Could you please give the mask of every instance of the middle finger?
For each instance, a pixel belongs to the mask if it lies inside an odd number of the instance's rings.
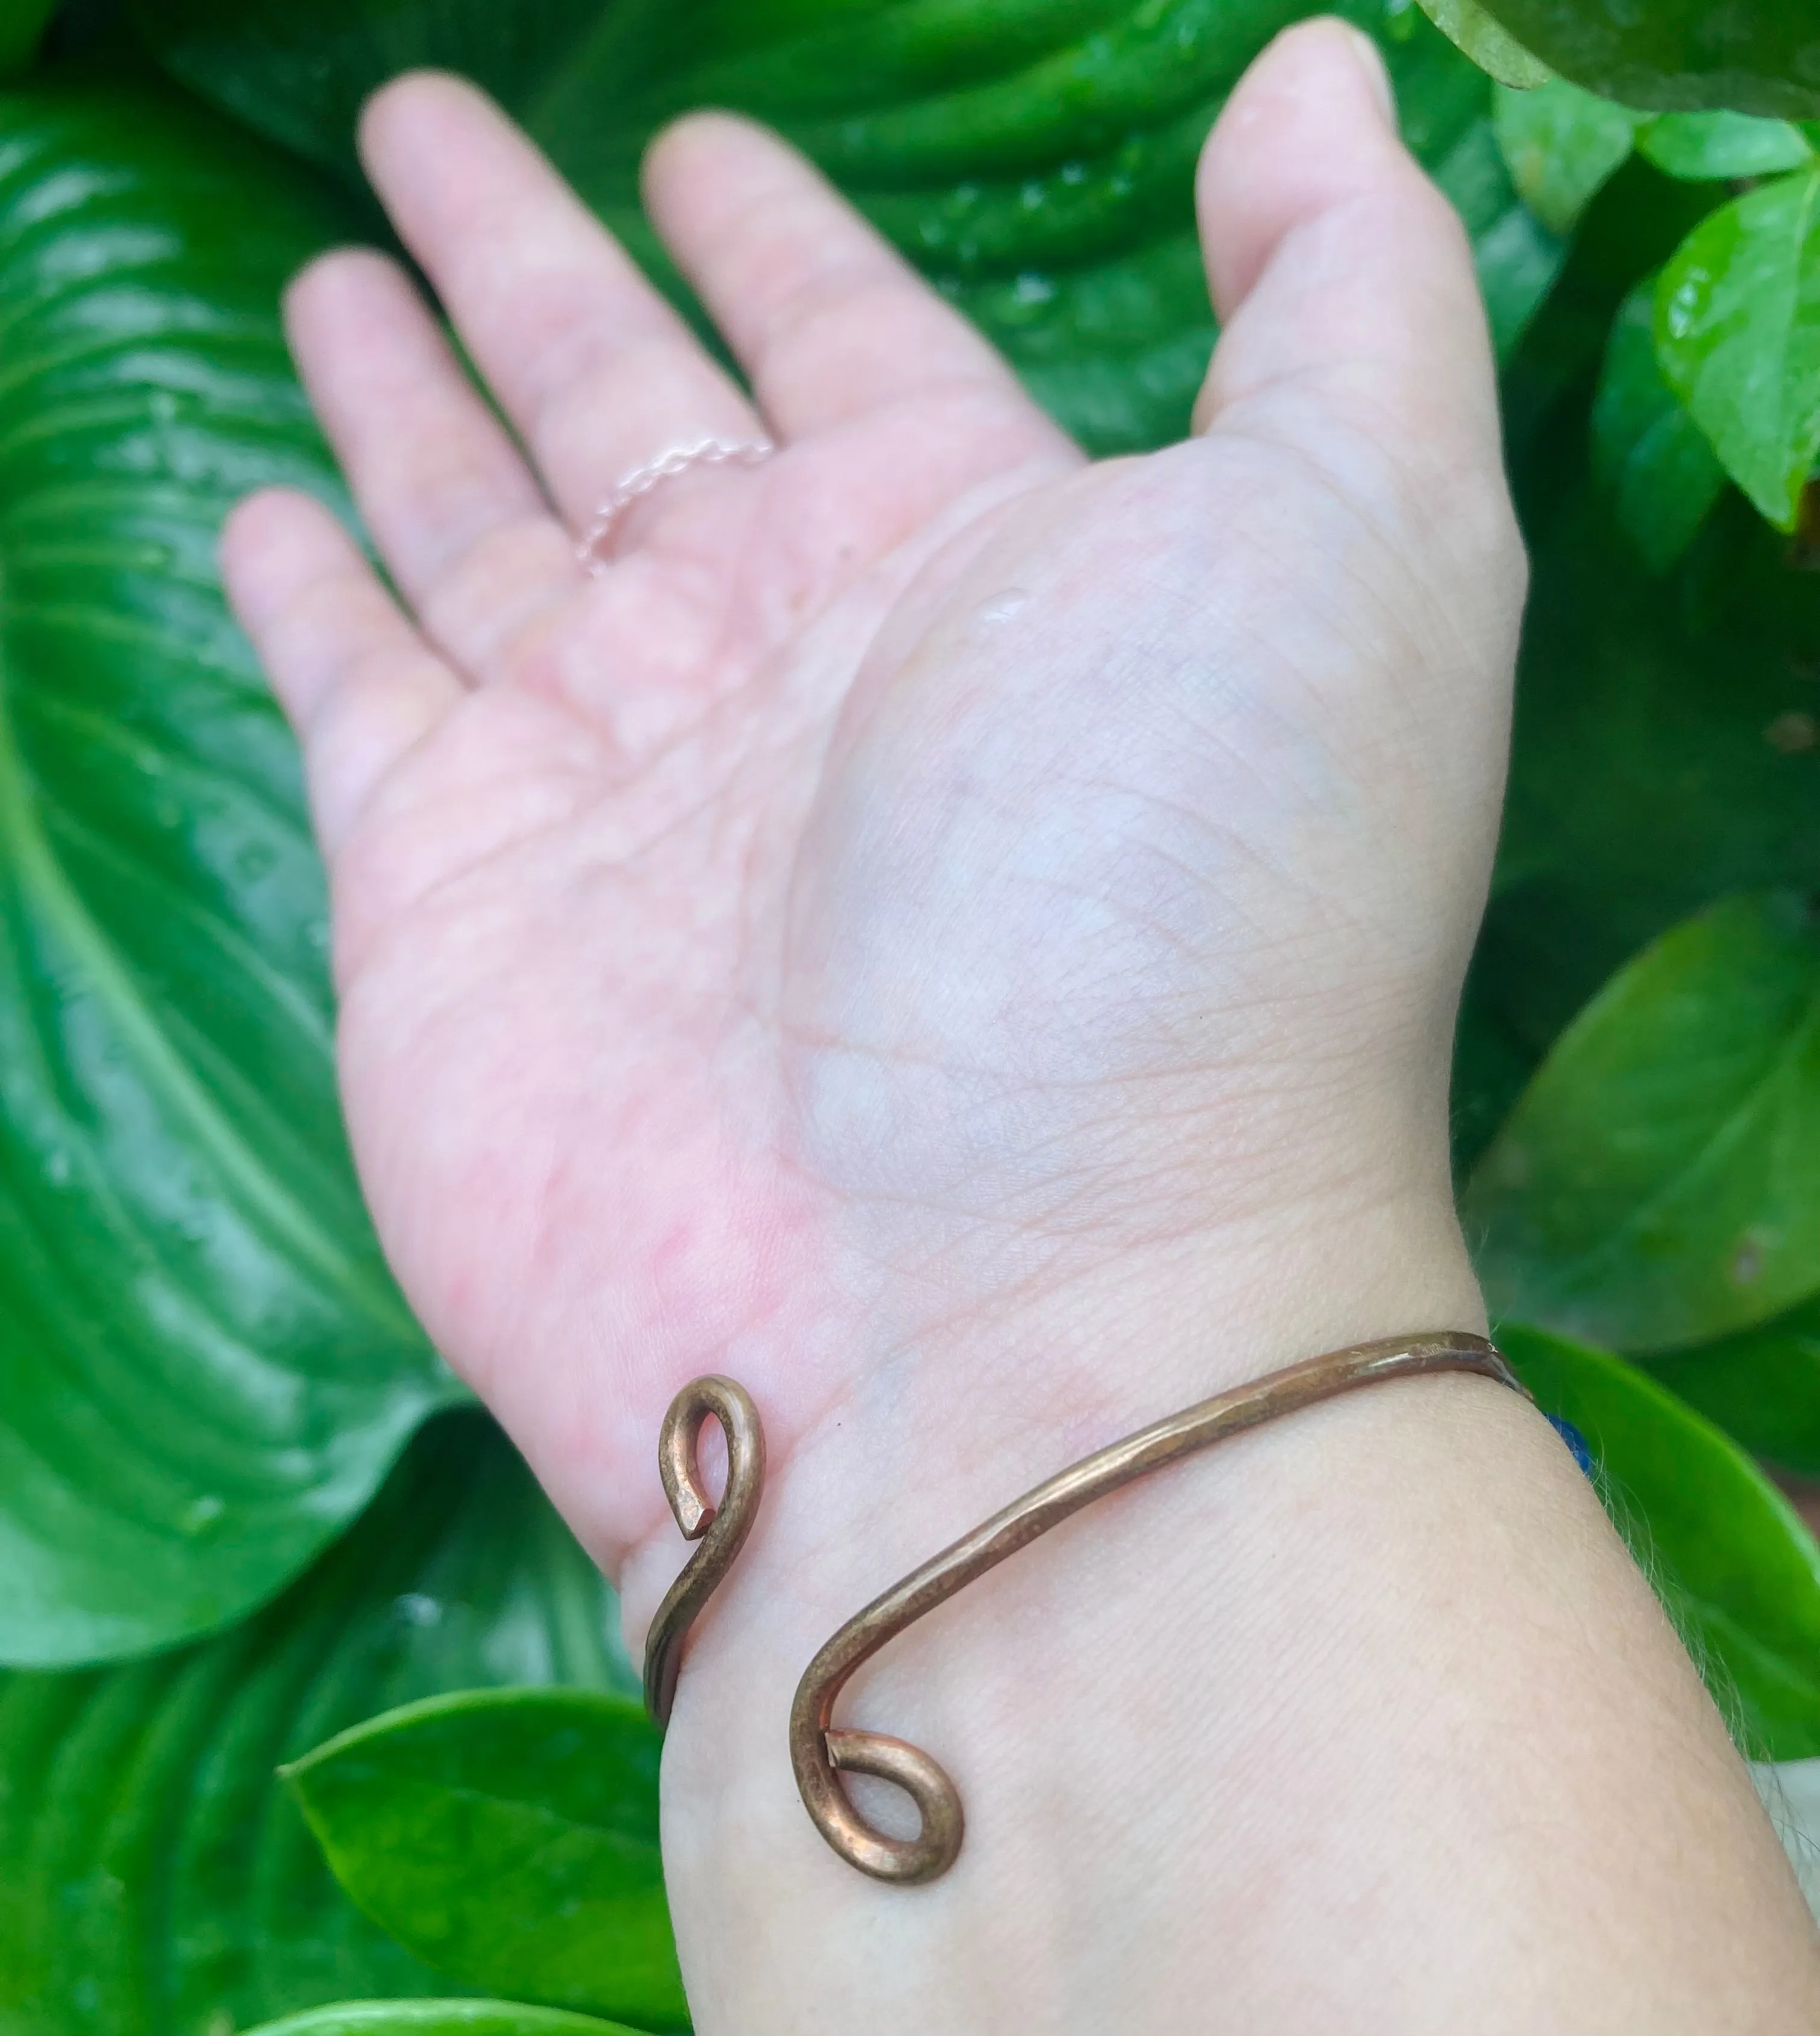
[[[555,500],[577,530],[620,480],[671,450],[709,438],[748,442],[763,434],[759,419],[738,386],[712,361],[684,323],[532,145],[481,93],[456,78],[418,74],[388,87],[370,104],[361,127],[362,156],[399,232],[431,280],[473,355],[530,451]]]

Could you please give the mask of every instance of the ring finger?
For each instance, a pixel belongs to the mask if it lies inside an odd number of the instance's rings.
[[[372,102],[362,123],[362,156],[398,231],[432,281],[480,368],[522,438],[559,508],[578,534],[617,482],[673,449],[710,439],[747,443],[762,437],[764,427],[743,391],[710,359],[686,325],[528,142],[480,93],[453,77],[417,74],[386,89]]]

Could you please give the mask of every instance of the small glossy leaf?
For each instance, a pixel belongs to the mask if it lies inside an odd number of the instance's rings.
[[[1603,1352],[1517,1325],[1505,1324],[1499,1342],[1544,1412],[1571,1423],[1586,1439],[1599,1463],[1602,1495],[1682,1634],[1746,1754],[1753,1759],[1787,1761],[1820,1755],[1820,1550],[1787,1500],[1726,1436],[1634,1367]]]
[[[578,1691],[532,1690],[471,1693],[429,1699],[356,1727],[289,1766],[285,1774],[342,1885],[366,1912],[428,1963],[483,1991],[614,2015],[650,2029],[678,2027],[688,2017],[665,1903],[659,1848],[658,1780],[661,1738],[636,1702]]]
[[[631,2036],[620,2027],[595,2018],[507,2001],[455,2000],[445,2001],[350,2002],[325,2008],[264,2025],[248,2036]]]
[[[221,1627],[273,1594],[358,1512],[424,1416],[457,1393],[387,1275],[346,1154],[333,1076],[324,895],[288,733],[218,590],[213,546],[228,503],[256,482],[282,480],[333,494],[332,469],[288,361],[276,305],[282,281],[341,224],[313,177],[193,107],[160,95],[95,84],[0,93],[0,301],[6,307],[0,403],[0,1661],[49,1666],[132,1653]]]
[[[1637,118],[1626,110],[1558,79],[1532,91],[1499,89],[1494,96],[1494,122],[1498,140],[1517,191],[1544,224],[1558,233],[1569,232],[1596,194],[1628,159],[1633,145]]]
[[[1563,1035],[1473,1174],[1462,1210],[1494,1314],[1626,1349],[1664,1348],[1709,1339],[1767,1319],[1820,1288],[1820,932],[1803,898],[1780,894],[1729,901],[1670,933],[1618,975]]]
[[[1456,45],[1490,77],[1507,88],[1532,89],[1546,85],[1553,76],[1548,67],[1524,47],[1476,0],[1419,0],[1424,13]]]
[[[1787,1314],[1739,1336],[1647,1360],[1649,1372],[1757,1457],[1779,1469],[1810,1479],[1820,1480],[1820,1302],[1811,1300]]]
[[[1802,167],[1813,160],[1814,150],[1802,130],[1791,123],[1762,119],[1727,111],[1666,115],[1642,125],[1637,145],[1648,159],[1671,176],[1691,180],[1726,180],[1771,175]]]
[[[30,64],[47,25],[56,9],[58,0],[0,0],[0,79],[6,78]]]
[[[1665,371],[1713,440],[1728,466],[1766,516],[1784,530],[1793,530],[1820,439],[1820,172],[1810,172],[1752,192],[1716,213],[1699,228],[1662,277],[1657,303],[1657,348]]]
[[[1665,111],[1728,108],[1748,114],[1794,119],[1820,116],[1820,0],[1481,0],[1486,11],[1541,61],[1574,82],[1630,106]]]
[[[1656,341],[1663,371],[1714,445],[1724,466],[1769,520],[1786,530],[1796,527],[1803,490],[1820,452],[1820,168],[1767,183],[1716,212],[1694,233],[1662,273],[1656,300]]]
[[[277,1602],[234,1631],[150,1660],[104,1671],[0,1675],[0,2028],[16,2036],[205,2036],[348,1996],[448,1994],[453,1988],[367,1920],[340,1891],[275,1769],[337,1731],[390,1706],[467,1684],[560,1682],[626,1691],[637,1684],[618,1642],[612,1596],[491,1422],[464,1410],[431,1423],[349,1534]]]
[[[1592,415],[1592,453],[1595,474],[1614,499],[1619,521],[1652,570],[1664,573],[1682,556],[1717,502],[1727,483],[1724,472],[1709,442],[1661,374],[1655,347],[1654,279],[1633,292],[1615,323]]]

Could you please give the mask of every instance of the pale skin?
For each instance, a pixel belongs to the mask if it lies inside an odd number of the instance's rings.
[[[880,1588],[1029,1484],[1120,1433],[1276,1365],[1366,1337],[1484,1323],[1449,1193],[1445,1125],[1450,1027],[1494,837],[1524,564],[1502,476],[1492,369],[1469,256],[1453,214],[1397,143],[1380,68],[1352,31],[1318,22],[1279,40],[1236,93],[1202,160],[1198,202],[1223,337],[1188,443],[1151,458],[1089,466],[977,337],[774,138],[722,115],[673,129],[647,165],[652,215],[747,371],[750,395],[718,368],[508,123],[469,88],[430,76],[388,87],[363,123],[368,172],[514,430],[494,421],[400,271],[357,251],[318,260],[288,298],[293,350],[399,598],[315,503],[270,492],[240,505],[222,544],[230,594],[300,733],[333,888],[343,1086],[360,1173],[393,1265],[439,1346],[499,1414],[582,1540],[620,1582],[634,1644],[684,1554],[654,1469],[663,1408],[688,1377],[730,1371],[763,1410],[772,1465],[760,1527],[691,1644],[664,1761],[665,1870],[700,2036],[1233,2032],[1234,2036],[1711,2036],[1820,2027],[1820,1955],[1792,1876],[1701,1686],[1557,1438],[1516,1397],[1474,1379],[1390,1385],[1230,1443],[1078,1518],[899,1642],[851,1689],[847,1714],[935,1751],[967,1802],[967,1848],[935,1887],[881,1887],[834,1858],[797,1804],[784,1746],[790,1690],[819,1642]],[[776,457],[668,481],[625,519],[603,578],[583,574],[573,537],[621,477],[673,445],[768,432]]]

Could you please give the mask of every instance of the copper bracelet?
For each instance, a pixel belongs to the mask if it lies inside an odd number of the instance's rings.
[[[1345,1392],[1384,1380],[1454,1371],[1478,1374],[1528,1397],[1525,1389],[1490,1342],[1462,1332],[1376,1341],[1311,1359],[1213,1397],[1098,1451],[1027,1492],[876,1598],[826,1642],[805,1671],[793,1701],[789,1732],[792,1765],[805,1808],[830,1846],[851,1865],[877,1879],[908,1884],[932,1881],[948,1872],[962,1846],[964,1819],[959,1793],[943,1768],[920,1749],[890,1736],[835,1726],[831,1712],[842,1689],[857,1668],[910,1624],[1081,1508],[1147,1474],[1242,1431]],[[684,1386],[666,1412],[659,1442],[660,1472],[673,1512],[685,1537],[703,1540],[660,1606],[646,1642],[644,1683],[646,1706],[660,1726],[669,1721],[684,1640],[692,1622],[736,1558],[752,1525],[763,1485],[763,1427],[751,1397],[732,1379],[710,1375]],[[915,1839],[899,1839],[876,1831],[860,1816],[837,1777],[841,1771],[871,1775],[896,1784],[916,1802],[922,1822]],[[728,1443],[729,1475],[717,1508],[700,1480],[697,1442],[710,1416],[720,1422]]]

